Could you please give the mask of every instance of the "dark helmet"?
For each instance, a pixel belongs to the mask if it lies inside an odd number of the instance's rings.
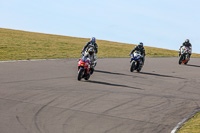
[[[91,55],[94,54],[94,48],[92,47],[88,49],[88,53]]]
[[[143,47],[143,43],[141,41],[138,45],[139,47]]]
[[[92,43],[95,43],[96,42],[96,38],[94,37],[92,37],[91,40]]]
[[[189,43],[189,39],[187,39],[186,38],[185,43]]]

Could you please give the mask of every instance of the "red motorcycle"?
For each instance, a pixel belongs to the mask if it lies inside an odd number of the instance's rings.
[[[76,78],[80,81],[83,77],[86,81],[87,80],[90,78],[91,69],[90,64],[90,60],[86,59],[88,58],[83,57],[82,59],[78,61],[78,78]]]

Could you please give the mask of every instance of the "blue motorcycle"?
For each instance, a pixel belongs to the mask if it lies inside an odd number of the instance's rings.
[[[135,70],[137,70],[137,72],[140,72],[142,68],[143,64],[142,57],[141,53],[139,51],[135,51],[137,52],[134,52],[134,54],[131,54],[131,64],[130,71],[133,72]]]

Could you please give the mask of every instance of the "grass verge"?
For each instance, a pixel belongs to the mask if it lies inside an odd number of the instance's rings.
[[[67,58],[79,58],[80,56],[80,52],[86,43],[86,42],[90,40],[86,38],[80,38],[64,36],[47,34],[29,32],[23,31],[15,30],[0,28],[0,59],[1,61],[10,60],[16,60],[39,59],[44,59]],[[101,40],[97,40],[97,43],[99,47],[99,50],[98,57],[102,58],[111,57],[129,57],[129,52],[133,49],[135,45],[108,41]],[[178,53],[177,51],[171,50],[162,49],[151,47],[145,47],[147,57],[177,57]],[[191,56],[196,57],[200,57],[200,55],[198,54],[194,54]]]
[[[177,133],[200,133],[200,113],[199,111],[196,115],[187,122],[184,124],[185,125],[181,127]]]

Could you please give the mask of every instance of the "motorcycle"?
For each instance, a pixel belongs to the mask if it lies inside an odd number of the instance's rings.
[[[187,64],[190,59],[189,53],[190,55],[191,51],[189,48],[190,47],[187,47],[183,46],[180,50],[180,54],[181,52],[179,59],[179,64],[183,64],[181,63]]]
[[[135,70],[137,70],[137,72],[140,72],[142,68],[143,64],[142,60],[142,56],[140,52],[139,51],[135,51],[137,52],[134,52],[134,54],[131,54],[131,64],[130,71],[133,72]]]
[[[87,80],[90,78],[91,69],[90,64],[90,60],[88,58],[84,57],[82,57],[78,62],[78,78],[76,78],[80,81],[83,77],[86,81]]]
[[[94,71],[94,69],[97,64],[97,56],[95,52],[94,55],[91,57],[91,61],[92,63],[90,67],[91,67],[90,75],[92,75]],[[86,50],[81,52],[81,57],[84,57],[85,53],[86,55],[88,50],[87,48]],[[93,48],[93,47],[92,46],[92,48]]]

